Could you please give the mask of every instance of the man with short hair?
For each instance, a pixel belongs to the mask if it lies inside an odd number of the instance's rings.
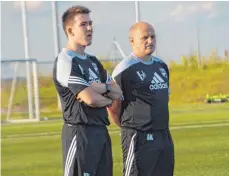
[[[57,57],[54,64],[53,75],[53,79],[58,93],[60,97],[62,107],[64,123],[62,131],[63,164],[64,166],[64,176],[112,176],[112,168],[113,164],[112,159],[112,153],[110,137],[107,130],[107,126],[110,124],[108,119],[107,106],[111,105],[113,100],[120,98],[122,92],[118,85],[112,80],[102,65],[96,57],[85,53],[85,48],[91,44],[93,31],[92,26],[92,22],[90,18],[90,11],[88,8],[81,6],[74,6],[65,11],[62,17],[63,27],[67,37],[67,45],[62,50]]]
[[[119,63],[114,70],[112,76],[120,87],[123,92],[123,96],[122,100],[116,100],[109,109],[109,113],[115,123],[119,126],[121,126],[121,132],[123,156],[123,176],[172,176],[174,168],[174,147],[171,135],[169,129],[169,110],[168,106],[169,96],[169,71],[167,66],[163,61],[156,57],[152,56],[156,45],[156,36],[153,26],[146,22],[138,22],[131,27],[130,32],[130,41],[133,51],[130,56]]]

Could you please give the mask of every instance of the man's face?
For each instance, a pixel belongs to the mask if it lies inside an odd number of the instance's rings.
[[[134,32],[134,36],[133,34],[131,42],[134,51],[135,51],[143,56],[151,55],[155,50],[156,43],[156,39],[155,32],[152,26],[150,25],[145,25],[140,27]]]
[[[83,46],[87,46],[91,45],[92,41],[92,35],[93,31],[91,18],[90,18],[89,14],[79,14],[75,16],[75,20],[73,24],[72,23],[71,32],[69,35],[74,42],[78,44]]]

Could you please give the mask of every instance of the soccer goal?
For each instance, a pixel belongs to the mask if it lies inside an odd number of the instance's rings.
[[[13,123],[27,122],[38,121],[40,120],[39,93],[38,84],[38,76],[37,59],[7,59],[5,60],[1,60],[1,112],[2,120]]]

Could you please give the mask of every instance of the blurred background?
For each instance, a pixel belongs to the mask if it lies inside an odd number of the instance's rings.
[[[114,68],[123,58],[131,53],[131,49],[128,39],[129,28],[137,19],[151,23],[155,27],[157,38],[157,46],[154,55],[159,57],[168,64],[170,71],[170,86],[171,91],[170,100],[171,124],[174,129],[183,129],[183,134],[177,131],[173,132],[177,148],[178,165],[176,171],[176,175],[200,175],[224,176],[229,175],[229,171],[226,166],[229,162],[229,140],[228,136],[229,114],[229,58],[228,54],[229,46],[229,2],[206,2],[170,2],[142,1],[138,2],[130,1],[98,2],[82,1],[28,1],[23,3],[19,1],[2,1],[1,6],[1,113],[3,154],[2,175],[54,175],[62,173],[60,152],[61,148],[59,138],[62,121],[61,109],[52,79],[53,63],[57,54],[66,45],[66,38],[62,26],[61,17],[64,11],[74,5],[82,5],[88,7],[91,11],[91,17],[93,21],[94,32],[92,45],[86,49],[86,52],[97,56],[110,74]],[[115,166],[122,167],[121,152],[119,144],[118,128],[110,126],[117,131],[112,135],[112,140],[116,141],[114,149]],[[12,124],[10,120],[21,120],[24,119],[23,123],[19,125]],[[23,124],[32,119],[42,121],[34,124]],[[14,165],[15,160],[23,157],[22,164]],[[115,175],[120,176],[120,169],[115,169]],[[195,171],[189,169],[190,164],[196,167]],[[38,152],[29,156],[25,153],[37,151]],[[35,59],[36,61],[25,62],[27,59]],[[54,142],[49,145],[42,145],[50,141]],[[189,125],[197,129],[190,131]],[[39,161],[33,161],[35,157],[39,157]],[[209,128],[202,129],[202,125]],[[213,151],[220,151],[212,155]],[[214,130],[209,129],[214,126]],[[191,137],[186,140],[186,136]],[[58,151],[58,156],[54,153]],[[13,166],[17,169],[12,170]]]
[[[140,19],[153,24],[157,32],[158,42],[157,54],[161,56],[167,63],[171,60],[178,61],[181,55],[188,55],[192,52],[197,51],[198,47],[197,36],[197,31],[199,28],[201,54],[208,57],[216,48],[219,56],[224,56],[224,51],[229,48],[229,32],[229,25],[228,20],[229,16],[228,7],[228,2],[140,2]],[[135,3],[130,1],[126,2],[76,2],[60,1],[56,3],[57,8],[57,12],[60,43],[61,48],[65,46],[66,38],[62,28],[61,17],[64,11],[71,6],[78,4],[86,6],[92,11],[91,16],[93,20],[94,33],[93,44],[86,51],[92,53],[99,57],[104,58],[109,57],[109,53],[112,49],[112,42],[115,37],[125,53],[129,54],[131,51],[128,39],[128,34],[130,26],[136,21],[135,12]],[[26,2],[26,8],[28,28],[29,50],[29,57],[36,58],[40,61],[48,61],[53,60],[55,56],[54,52],[52,12],[51,2],[40,1]],[[2,37],[2,57],[7,58],[21,58],[25,57],[24,53],[22,17],[21,4],[19,0],[14,2],[2,2],[2,25],[1,29]],[[14,47],[14,52],[11,51]]]
[[[229,33],[229,20],[228,2],[142,2],[138,3],[138,12],[136,9],[136,2],[132,1],[124,2],[91,2],[59,1],[54,3],[43,1],[29,1],[25,3],[25,7],[27,36],[27,52],[25,49],[24,39],[22,6],[20,1],[1,3],[2,14],[1,19],[1,35],[2,47],[1,58],[5,60],[29,58],[35,58],[38,62],[40,96],[41,108],[44,108],[47,104],[55,106],[56,100],[51,81],[45,82],[52,74],[53,62],[58,53],[66,45],[66,37],[62,28],[61,16],[65,10],[71,6],[78,4],[86,6],[92,11],[91,16],[93,21],[94,31],[93,44],[87,48],[86,52],[97,56],[103,63],[107,70],[111,73],[115,65],[123,58],[122,53],[127,56],[131,53],[131,49],[128,39],[128,34],[130,26],[136,21],[136,13],[137,11],[139,20],[147,21],[155,26],[157,38],[157,47],[154,55],[158,56],[166,62],[171,69],[183,65],[185,70],[188,70],[184,67],[201,68],[206,68],[211,63],[228,63]],[[193,89],[199,88],[200,92],[202,84],[205,90],[203,90],[189,100],[186,93],[183,98],[175,101],[176,91],[180,93],[179,88],[173,86],[183,86],[182,79],[178,82],[172,78],[171,90],[173,93],[171,96],[171,103],[198,102],[203,102],[206,94],[224,94],[228,93],[225,82],[220,84],[218,90],[205,89],[205,81],[200,81],[192,83]],[[12,79],[14,74],[14,62],[2,63],[2,78]],[[20,68],[16,72],[18,77],[26,75],[26,62],[20,64]],[[50,89],[43,89],[45,84],[49,84],[53,93],[45,93]],[[4,99],[9,99],[10,93],[6,95],[3,93]],[[213,83],[207,79],[210,88]],[[28,103],[27,97],[25,97],[24,104]],[[17,96],[19,89],[16,89],[15,95]],[[197,77],[201,77],[202,73],[198,73]],[[7,102],[2,102],[4,108]],[[24,96],[21,91],[19,96]],[[19,80],[18,88],[22,80]],[[9,86],[6,90],[10,91]],[[207,77],[213,76],[208,74]],[[21,83],[26,86],[25,82]]]

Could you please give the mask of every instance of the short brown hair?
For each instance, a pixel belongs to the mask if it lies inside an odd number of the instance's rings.
[[[66,10],[62,16],[62,22],[63,28],[65,32],[66,36],[67,34],[66,27],[68,24],[73,22],[74,18],[77,14],[89,14],[91,12],[87,7],[81,6],[75,5],[77,6],[72,6],[72,7]]]

